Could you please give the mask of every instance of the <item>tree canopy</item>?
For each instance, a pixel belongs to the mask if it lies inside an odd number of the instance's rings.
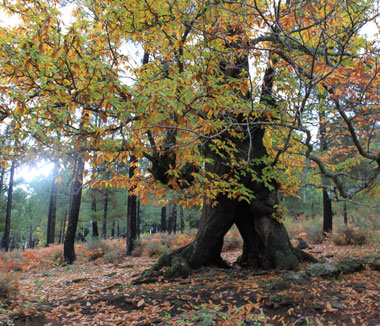
[[[377,6],[375,1],[345,2],[341,1],[315,2],[298,1],[290,3],[254,1],[73,1],[75,8],[73,22],[65,25],[62,21],[59,1],[2,1],[2,9],[21,20],[17,27],[1,27],[1,120],[34,139],[33,149],[38,148],[43,155],[71,157],[76,151],[93,166],[105,164],[110,172],[110,180],[97,180],[102,185],[135,186],[135,192],[143,198],[152,193],[162,196],[165,186],[186,191],[186,202],[190,204],[200,203],[203,198],[215,199],[220,192],[241,200],[249,200],[255,195],[238,181],[244,173],[263,181],[275,178],[284,192],[295,192],[299,178],[294,177],[305,164],[304,156],[330,180],[328,187],[338,197],[350,198],[374,181],[379,172],[378,42],[366,40],[359,32],[370,21],[376,24]],[[266,126],[265,145],[269,154],[262,158],[269,167],[261,177],[255,173],[250,153],[241,157],[235,143],[219,136],[245,137],[243,132],[258,125]],[[213,174],[203,168],[213,160],[207,153],[210,149],[227,158],[232,171],[226,175]],[[274,91],[271,106],[260,101],[263,73],[269,63],[273,67]],[[147,168],[138,167],[133,179],[117,174],[116,162],[125,162],[134,154]],[[317,151],[316,128],[319,112],[323,112],[323,120],[330,145],[327,151]],[[360,163],[366,174],[352,177],[352,172]],[[249,60],[249,69],[238,69],[244,60]],[[148,60],[141,66],[142,51]],[[140,57],[133,54],[138,44]]]
[[[368,40],[360,31],[369,23],[378,30],[378,2],[373,0],[353,1],[223,1],[217,0],[69,1],[74,7],[72,22],[65,24],[60,17],[60,1],[1,1],[1,7],[9,14],[19,18],[17,27],[0,27],[0,52],[1,122],[16,132],[14,151],[24,147],[25,157],[45,156],[73,164],[74,192],[81,193],[83,179],[95,187],[125,187],[145,203],[152,195],[162,200],[168,189],[172,189],[180,205],[204,205],[200,229],[206,229],[215,222],[219,229],[210,240],[202,230],[192,246],[202,243],[214,246],[206,260],[220,252],[220,242],[230,226],[236,222],[248,247],[257,245],[246,232],[250,228],[256,239],[265,238],[263,246],[270,248],[274,235],[259,235],[265,222],[281,238],[277,241],[289,243],[288,255],[292,250],[283,227],[270,220],[280,220],[281,211],[278,207],[277,193],[295,194],[301,183],[327,189],[334,199],[351,199],[359,192],[375,183],[380,172],[379,135],[379,42]],[[258,265],[273,266],[277,250],[266,250]],[[205,263],[202,259],[187,257],[192,267]],[[119,166],[128,162],[131,174],[120,173]],[[79,213],[80,197],[70,211]],[[76,224],[69,221],[69,229],[75,234]]]

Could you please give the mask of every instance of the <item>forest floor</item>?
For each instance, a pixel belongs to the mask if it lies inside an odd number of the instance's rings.
[[[105,264],[100,258],[91,262],[77,247],[78,259],[71,267],[48,263],[44,257],[52,250],[61,250],[60,245],[52,248],[26,250],[22,263],[18,265],[4,254],[0,254],[0,273],[8,273],[9,287],[14,287],[14,291],[7,304],[0,305],[0,325],[52,325],[196,325],[200,326],[223,325],[361,325],[375,326],[380,324],[380,272],[372,270],[367,266],[363,271],[340,276],[336,279],[311,278],[298,284],[286,282],[282,279],[284,272],[250,270],[234,267],[228,270],[213,268],[202,268],[187,279],[181,279],[170,282],[162,280],[149,284],[132,285],[131,281],[137,277],[143,270],[152,266],[156,259],[145,256],[124,258],[119,264]],[[313,245],[308,251],[321,260],[327,262],[335,262],[344,257],[353,257],[372,260],[380,255],[380,244],[369,244],[361,246],[336,246],[330,242],[318,245]],[[223,253],[224,258],[232,264],[240,253],[237,249]],[[296,273],[303,273],[304,266]]]

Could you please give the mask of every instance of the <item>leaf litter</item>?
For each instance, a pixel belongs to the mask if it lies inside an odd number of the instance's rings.
[[[151,267],[157,258],[143,257],[127,257],[119,264],[104,264],[102,260],[88,261],[84,246],[78,245],[78,259],[72,266],[63,266],[52,263],[48,258],[55,250],[60,250],[60,246],[26,251],[18,262],[5,258],[6,253],[0,255],[0,266],[2,273],[11,273],[17,279],[18,297],[9,303],[0,305],[0,325],[111,325],[280,325],[330,325],[349,326],[353,325],[374,326],[380,325],[380,272],[371,270],[367,264],[364,271],[343,275],[336,279],[309,278],[307,282],[290,282],[283,278],[285,271],[263,271],[242,269],[235,266],[228,270],[216,268],[201,268],[188,278],[169,281],[160,278],[154,283],[132,285],[131,281],[144,270]],[[339,247],[329,242],[321,245],[316,245],[310,250],[318,259],[334,263],[345,256],[375,259],[379,251],[378,246],[368,245],[360,247],[351,246]],[[232,263],[241,252],[234,250],[223,253],[223,258]],[[304,273],[302,268],[297,274]]]

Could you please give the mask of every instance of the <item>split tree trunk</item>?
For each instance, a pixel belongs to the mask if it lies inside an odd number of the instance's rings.
[[[238,263],[244,266],[257,268],[272,269],[297,269],[300,261],[317,261],[313,257],[300,250],[295,249],[291,244],[286,230],[283,224],[277,220],[277,184],[275,180],[260,181],[266,169],[270,168],[264,160],[268,155],[264,143],[265,126],[246,126],[244,137],[240,138],[233,136],[227,132],[220,135],[221,142],[232,142],[239,151],[236,155],[238,159],[247,160],[247,166],[255,171],[255,181],[253,181],[251,173],[240,170],[240,172],[232,171],[228,157],[228,152],[218,156],[206,143],[203,153],[211,159],[212,164],[206,164],[205,169],[212,174],[222,176],[239,173],[239,180],[243,186],[252,191],[255,197],[249,202],[229,198],[224,194],[220,194],[216,199],[217,205],[204,201],[198,232],[193,242],[166,255],[161,256],[153,268],[144,273],[142,277],[152,277],[154,273],[166,266],[170,267],[163,273],[167,278],[188,276],[192,270],[207,265],[213,265],[221,267],[228,267],[221,257],[224,236],[232,226],[236,224],[243,239],[243,251]],[[277,106],[273,96],[273,88],[275,72],[271,62],[265,72],[260,102],[273,111]],[[248,56],[236,56],[235,66],[231,67],[231,62],[220,62],[221,69],[226,77],[226,82],[231,78],[242,78],[244,71],[248,71]],[[164,173],[157,173],[156,178],[165,183]],[[237,115],[236,120],[242,124],[247,121]],[[241,94],[242,98],[250,99],[250,94]],[[159,171],[158,167],[153,167],[150,172]],[[265,122],[264,118],[257,117],[261,120]]]

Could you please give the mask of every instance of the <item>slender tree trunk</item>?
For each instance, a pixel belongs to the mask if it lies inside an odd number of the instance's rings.
[[[179,216],[180,214],[180,230],[183,235],[184,232],[185,223],[184,220],[184,213],[182,207],[178,208],[180,209]]]
[[[5,192],[4,182],[5,172],[6,172],[4,168],[2,167],[1,166],[0,179],[0,197],[2,194],[4,190]],[[9,133],[8,135],[9,127],[10,126],[7,126],[5,131],[4,138],[2,138],[0,143],[1,149],[1,150],[0,154],[3,155],[3,150],[6,145],[6,140],[8,139]]]
[[[29,243],[28,248],[32,248],[33,246],[33,235],[34,227],[32,223],[31,223],[29,227]]]
[[[128,191],[127,214],[128,214],[127,219],[127,226],[126,249],[127,247],[126,253],[127,257],[131,255],[134,248],[134,243],[137,238],[137,218],[136,214],[137,206],[137,197],[132,194],[133,188],[132,186]],[[129,175],[130,181],[133,177],[136,169],[135,165],[137,161],[135,156],[131,155],[130,160],[129,171]]]
[[[141,232],[140,228],[141,224],[141,214],[140,214],[141,212],[140,207],[141,209],[140,205],[141,203],[139,199],[137,199],[137,237],[140,237]]]
[[[347,208],[347,204],[345,200],[344,204],[344,208],[343,206],[344,210],[343,212],[344,220],[344,225],[347,226],[348,224],[348,219]]]
[[[47,246],[55,241],[55,228],[56,220],[57,200],[58,186],[57,182],[58,170],[58,165],[59,164],[55,163],[53,171],[52,182],[50,197],[48,216],[47,232],[47,236],[46,245]]]
[[[326,188],[323,188],[323,194],[322,198],[323,204],[323,232],[327,233],[331,233],[333,228],[333,218],[332,203]],[[325,112],[321,111],[320,114],[320,147],[322,151],[328,150],[328,145],[326,137],[326,133],[325,118],[326,120]],[[327,183],[326,177],[322,174],[321,176],[323,185]]]
[[[96,198],[93,192],[92,194],[91,208],[92,214],[92,234],[92,238],[98,238],[99,236],[98,226],[96,218],[97,218]]]
[[[109,193],[108,188],[105,188],[104,199],[104,203],[103,218],[102,233],[102,237],[103,239],[107,239],[107,224],[108,206],[108,201]]]
[[[175,234],[176,234],[177,228],[177,206],[175,202],[173,202],[173,205],[171,215],[172,215],[171,219],[172,227],[171,225],[172,233]]]
[[[161,226],[160,228],[161,232],[166,232],[167,230],[167,226],[166,211],[166,209],[167,211],[166,206],[162,206],[164,207],[161,207]]]
[[[12,162],[10,170],[9,184],[8,189],[7,205],[6,210],[5,222],[5,226],[4,233],[2,241],[2,248],[6,251],[10,250],[9,249],[10,236],[11,222],[12,204],[13,196],[14,176],[15,170],[15,162]]]
[[[84,162],[83,158],[78,155],[76,159],[76,163],[74,169],[72,185],[71,190],[70,203],[69,216],[67,230],[65,237],[64,246],[64,259],[68,264],[72,264],[76,258],[75,249],[74,250],[75,237],[79,216],[81,202],[82,188],[83,184]]]
[[[168,206],[168,215],[167,228],[168,234],[172,234],[173,230],[173,217],[174,217],[172,213],[173,213],[173,202],[170,202]]]
[[[111,237],[114,238],[115,236],[115,221],[113,221],[112,224],[111,233]]]
[[[332,203],[328,193],[327,189],[323,189],[323,232],[327,233],[331,233],[333,228],[333,218]]]
[[[65,206],[65,211],[63,220],[61,226],[60,239],[60,243],[63,243],[64,242],[66,226],[67,216],[68,212],[67,207],[67,202]]]
[[[3,168],[1,168],[0,171],[0,196],[1,196],[3,192],[4,182],[5,169]]]

